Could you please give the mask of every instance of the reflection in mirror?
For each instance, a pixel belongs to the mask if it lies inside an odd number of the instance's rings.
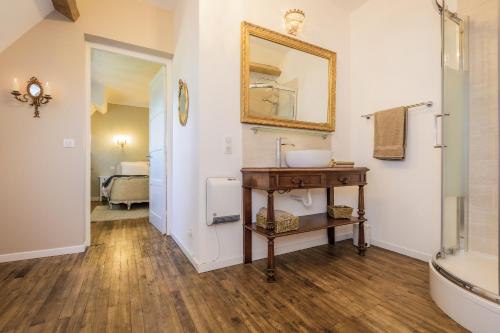
[[[36,84],[37,83],[33,83],[29,85],[28,90],[29,94],[34,97],[38,97],[41,93],[41,89],[40,85]]]
[[[250,62],[249,103],[250,115],[288,120],[295,120],[320,123],[326,123],[328,119],[328,98],[329,74],[328,69],[329,63],[327,59],[253,36],[250,36],[249,57]]]

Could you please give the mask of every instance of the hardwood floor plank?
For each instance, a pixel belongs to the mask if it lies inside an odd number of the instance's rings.
[[[163,236],[144,219],[92,223],[92,244],[85,253],[0,264],[0,332],[242,332],[420,332],[467,332],[437,308],[430,298],[427,264],[407,257],[374,247],[370,248],[365,257],[359,257],[350,241],[338,242],[335,247],[326,245],[278,256],[278,281],[272,285],[265,282],[265,260],[259,260],[250,265],[238,265],[215,271],[198,274],[171,238]]]

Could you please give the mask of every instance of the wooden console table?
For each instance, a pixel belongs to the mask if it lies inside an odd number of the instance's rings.
[[[323,229],[327,229],[329,244],[335,244],[335,227],[359,223],[358,254],[364,255],[365,250],[364,227],[365,217],[364,204],[364,188],[366,184],[366,174],[369,169],[362,167],[354,168],[245,168],[241,170],[243,177],[243,252],[245,264],[252,262],[252,232],[267,238],[268,244],[267,281],[272,282],[276,281],[275,274],[275,266],[274,243],[275,238]],[[350,219],[334,219],[323,213],[299,217],[299,229],[294,231],[279,233],[274,232],[274,191],[287,191],[298,189],[327,188],[327,201],[329,205],[334,205],[334,187],[358,186],[358,216]],[[252,206],[252,189],[264,190],[268,193],[267,208],[267,218],[268,224],[267,228],[262,228],[253,223]]]

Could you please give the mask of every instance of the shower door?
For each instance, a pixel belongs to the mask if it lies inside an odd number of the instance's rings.
[[[468,186],[469,179],[468,175],[469,135],[467,107],[468,102],[467,95],[467,64],[465,22],[449,12],[445,11],[442,24],[443,32],[443,55],[442,59],[443,75],[443,113],[436,116],[436,123],[440,124],[442,136],[436,146],[442,150],[442,243],[441,255],[445,256],[467,250],[468,246]]]
[[[442,219],[441,250],[436,259],[436,265],[458,284],[471,291],[500,303],[499,290],[499,201],[499,119],[498,115],[499,95],[499,46],[498,15],[500,7],[497,0],[483,0],[480,6],[473,2],[458,0],[458,14],[448,11],[445,3],[441,9],[442,17],[442,112],[436,116],[436,124],[442,137],[436,137],[436,147],[442,151]]]

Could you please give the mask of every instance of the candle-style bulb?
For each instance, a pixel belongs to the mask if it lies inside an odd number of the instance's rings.
[[[15,91],[20,91],[20,88],[19,83],[17,78],[15,78],[13,79],[12,90]]]
[[[52,89],[48,81],[45,84],[44,90],[44,94],[47,95],[52,95]]]

